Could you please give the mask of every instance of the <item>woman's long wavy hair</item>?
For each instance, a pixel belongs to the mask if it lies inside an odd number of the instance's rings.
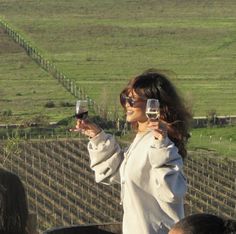
[[[26,196],[24,187],[19,177],[15,174],[4,169],[0,168],[0,234],[26,234],[26,228],[28,216],[28,209]]]
[[[167,124],[168,128],[168,134],[169,138],[173,141],[178,148],[180,153],[183,158],[187,155],[186,144],[189,137],[190,137],[189,130],[192,118],[191,112],[189,110],[184,104],[182,99],[174,86],[165,75],[153,69],[149,69],[142,74],[132,79],[128,84],[122,91],[120,95],[120,99],[121,104],[125,109],[125,106],[121,99],[121,96],[124,94],[128,95],[130,93],[134,92],[141,97],[147,99],[151,98],[158,99],[160,103],[160,119],[164,120]]]

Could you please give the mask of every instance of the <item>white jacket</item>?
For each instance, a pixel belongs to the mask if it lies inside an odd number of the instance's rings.
[[[171,140],[167,137],[163,141],[155,140],[151,132],[147,132],[143,134],[137,134],[133,142],[128,149],[123,152],[113,137],[103,131],[89,141],[88,146],[91,162],[91,167],[95,172],[95,178],[96,182],[106,182],[111,183],[115,181],[121,183],[121,198],[124,210],[123,223],[123,234],[167,234],[172,225],[180,219],[184,217],[183,200],[186,190],[186,180],[182,171],[183,162],[181,157],[178,153],[178,149]]]

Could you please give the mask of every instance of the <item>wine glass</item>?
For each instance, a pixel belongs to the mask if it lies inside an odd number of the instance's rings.
[[[76,103],[76,110],[75,117],[78,119],[86,119],[88,116],[88,101],[86,100],[77,100]]]
[[[160,116],[160,104],[158,99],[147,99],[146,108],[146,117],[147,115],[148,119],[153,120],[157,120]]]

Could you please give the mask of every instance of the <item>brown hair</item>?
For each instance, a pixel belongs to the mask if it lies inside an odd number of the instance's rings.
[[[128,95],[129,93],[133,91],[139,95],[139,96],[147,99],[152,98],[158,99],[160,103],[160,119],[168,123],[168,134],[169,138],[173,141],[178,148],[180,153],[183,158],[187,155],[186,144],[189,137],[189,129],[192,118],[191,114],[187,107],[185,106],[183,101],[173,84],[170,81],[165,75],[153,69],[149,69],[142,74],[132,79],[122,91],[120,97],[124,94]],[[121,103],[124,108],[124,105],[121,101]]]

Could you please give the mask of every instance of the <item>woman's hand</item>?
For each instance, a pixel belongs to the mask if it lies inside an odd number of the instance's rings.
[[[160,120],[151,120],[148,125],[148,127],[151,131],[152,129],[153,134],[155,138],[155,139],[162,140],[164,139],[168,136],[167,131],[167,123],[159,119]]]
[[[95,137],[96,135],[102,131],[102,129],[100,127],[86,119],[87,120],[84,120],[78,119],[76,125],[75,129],[71,129],[71,131],[78,132],[80,132],[85,135],[91,138]]]

